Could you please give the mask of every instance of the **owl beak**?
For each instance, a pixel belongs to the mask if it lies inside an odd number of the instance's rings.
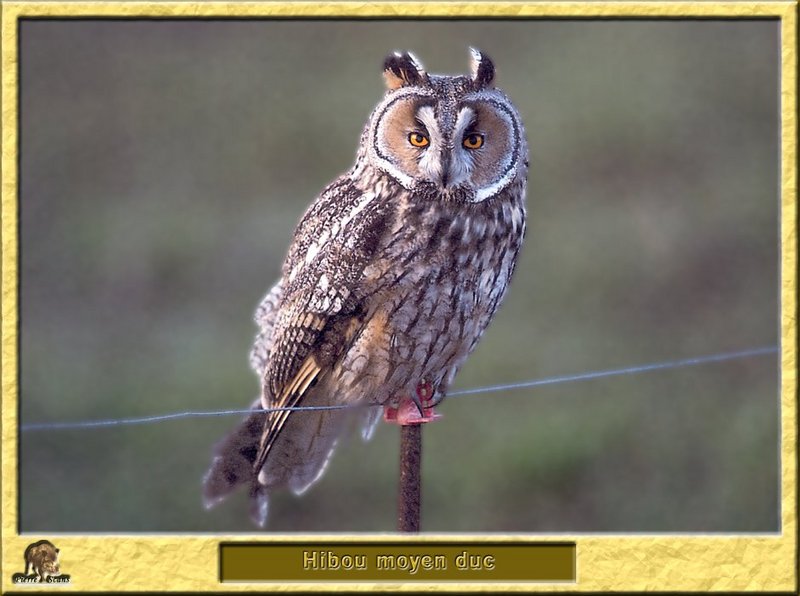
[[[440,191],[448,191],[460,183],[458,171],[454,171],[451,151],[446,147],[443,148],[427,154],[421,163],[422,169],[426,176],[427,180],[439,187]]]
[[[441,188],[445,191],[448,187],[448,183],[452,180],[450,169],[451,163],[450,153],[443,153],[440,158],[441,168],[441,174],[439,182]]]

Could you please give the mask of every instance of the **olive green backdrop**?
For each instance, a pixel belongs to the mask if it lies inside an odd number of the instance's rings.
[[[525,119],[531,150],[528,235],[507,301],[455,383],[458,389],[777,344],[779,300],[779,93],[778,22],[734,21],[25,21],[21,26],[21,422],[81,420],[247,407],[259,389],[247,363],[254,307],[276,278],[295,223],[322,187],[350,166],[364,121],[382,93],[381,62],[389,50],[412,49],[432,72],[466,72],[470,44],[485,50],[497,63],[498,83],[513,98]],[[424,530],[473,532],[612,531],[775,531],[778,527],[778,360],[772,355],[721,364],[457,398],[442,405],[443,419],[424,428]],[[24,433],[20,441],[20,506],[22,531],[251,531],[243,493],[208,513],[201,506],[200,485],[214,444],[238,419],[227,417],[166,421],[142,426]],[[337,453],[325,477],[303,497],[276,494],[270,511],[269,531],[393,531],[399,432],[383,424],[369,444],[354,432]]]

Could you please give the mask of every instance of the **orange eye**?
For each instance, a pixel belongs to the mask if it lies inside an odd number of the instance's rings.
[[[421,133],[417,132],[413,132],[409,134],[408,139],[411,145],[416,147],[423,148],[429,145],[429,141],[428,137]]]
[[[476,133],[473,133],[466,136],[463,141],[463,147],[470,149],[478,149],[483,146],[484,140],[484,135]]]

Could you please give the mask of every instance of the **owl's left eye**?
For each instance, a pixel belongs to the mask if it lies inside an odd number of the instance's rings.
[[[484,140],[484,135],[477,133],[473,133],[465,136],[463,140],[463,147],[470,149],[478,149],[483,146]]]
[[[421,133],[417,132],[413,132],[409,134],[408,139],[411,145],[420,148],[424,148],[429,144],[429,140],[427,136]]]

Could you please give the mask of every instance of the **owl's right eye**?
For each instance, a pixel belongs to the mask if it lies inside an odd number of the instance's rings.
[[[429,140],[427,136],[421,133],[417,132],[411,132],[408,137],[409,143],[413,146],[420,148],[423,148],[429,145]]]

